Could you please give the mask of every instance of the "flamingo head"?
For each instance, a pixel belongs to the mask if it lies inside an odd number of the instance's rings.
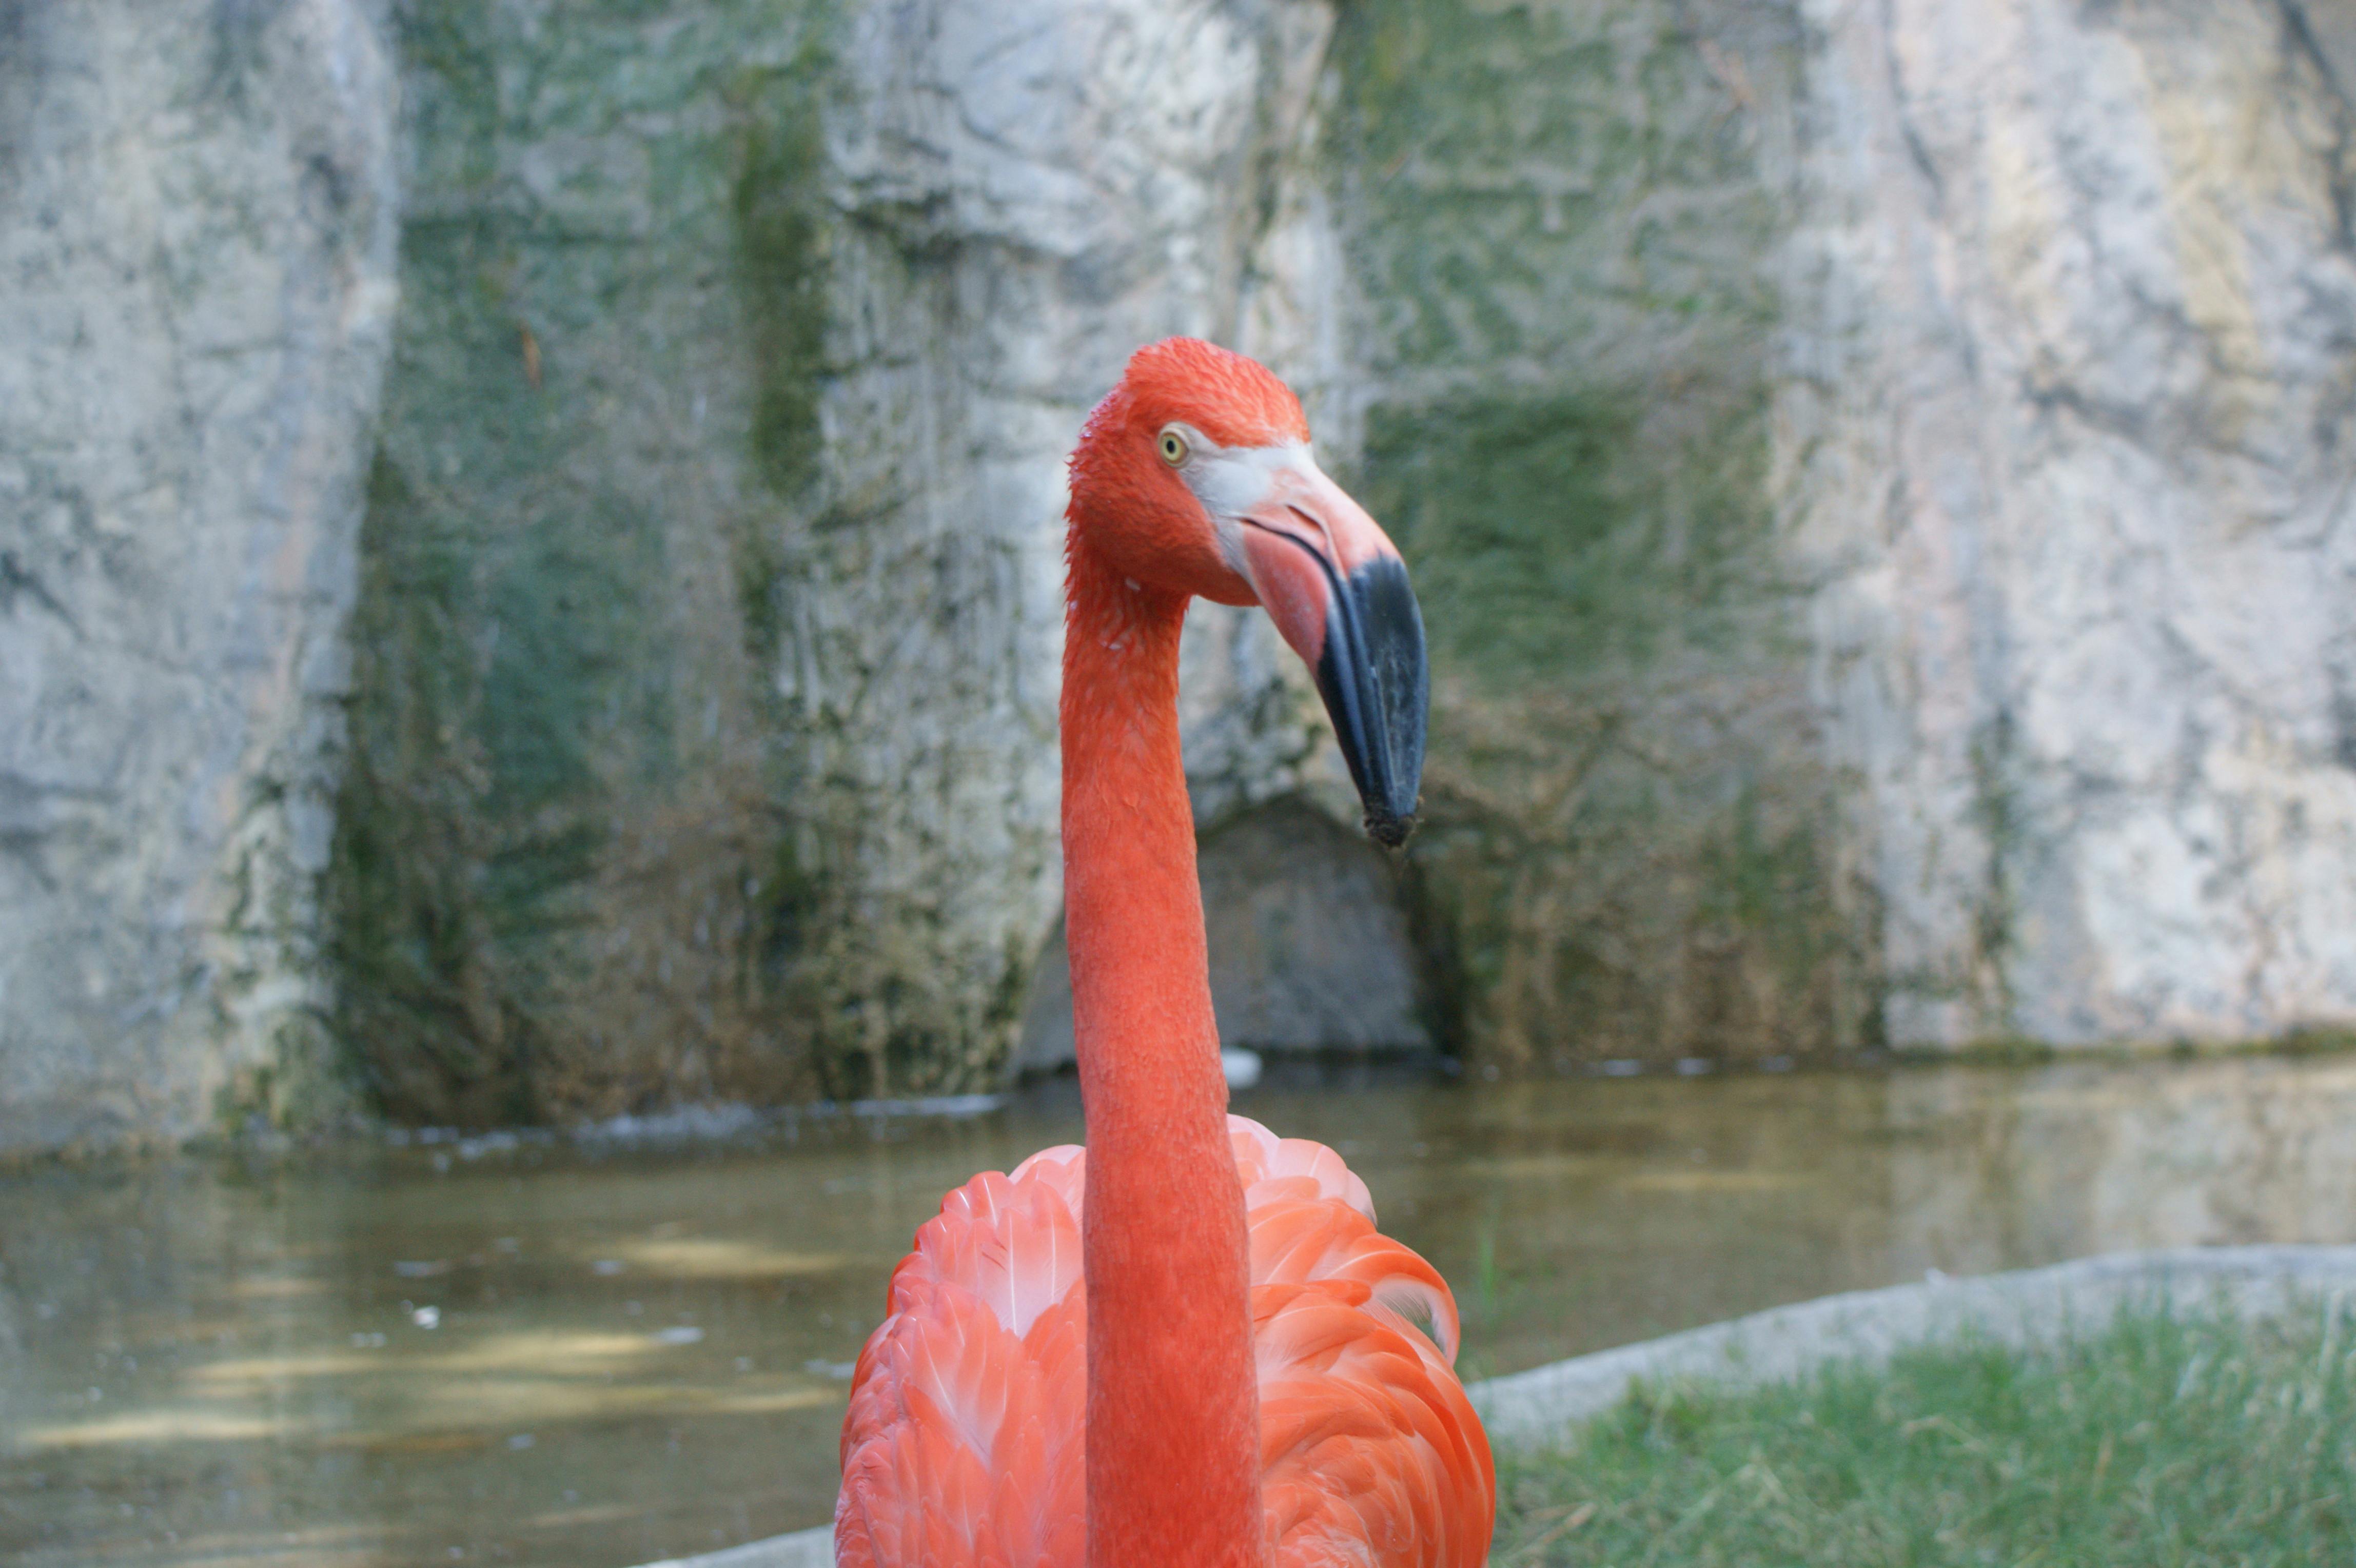
[[[1276,376],[1250,359],[1193,338],[1172,338],[1138,350],[1120,382],[1090,416],[1070,465],[1073,537],[1134,585],[1232,605],[1260,605],[1312,673],[1364,807],[1367,832],[1389,847],[1406,841],[1418,810],[1429,695],[1424,629],[1399,553],[1370,516],[1317,466],[1299,400]]]

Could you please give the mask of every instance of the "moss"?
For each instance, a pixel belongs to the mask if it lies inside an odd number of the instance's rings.
[[[1869,957],[1833,859],[1834,789],[1809,738],[1798,586],[1783,579],[1769,477],[1772,269],[1790,205],[1760,154],[1788,97],[1789,42],[1736,4],[1552,9],[1367,0],[1344,10],[1333,46],[1343,85],[1330,135],[1351,271],[1365,289],[1364,349],[1376,375],[1355,485],[1408,555],[1432,641],[1435,702],[1425,831],[1414,845],[1416,921],[1462,1015],[1442,1032],[1505,1068],[1613,1057],[1815,1055],[1872,1042],[1878,1015]],[[1696,40],[1748,59],[1746,99],[1736,99]]]
[[[761,477],[783,500],[798,500],[816,476],[819,454],[819,400],[826,333],[826,225],[817,196],[823,149],[819,113],[825,57],[813,48],[788,68],[743,78],[731,91],[746,123],[731,198],[739,271],[754,335],[757,395],[752,424],[752,444]]]
[[[404,66],[413,73],[423,73],[436,89],[425,102],[412,107],[460,112],[471,122],[461,134],[472,152],[483,153],[497,115],[498,94],[496,68],[500,56],[491,6],[483,0],[414,0],[400,13],[400,45]],[[445,121],[429,127],[437,141],[446,145],[453,139],[453,129]]]
[[[1644,665],[1669,646],[1717,654],[1731,653],[1742,632],[1729,607],[1772,593],[1769,525],[1761,494],[1765,449],[1762,403],[1756,399],[1703,438],[1657,454],[1643,450],[1643,389],[1594,387],[1526,398],[1451,397],[1427,406],[1378,405],[1370,414],[1361,487],[1408,559],[1440,661],[1494,689],[1540,681],[1590,683],[1601,673]]]
[[[1717,966],[1712,978],[1721,989],[1703,1008],[1721,1020],[1720,1033],[1751,1030],[1771,1035],[1792,1052],[1820,1050],[1830,1045],[1866,1048],[1882,1044],[1877,1017],[1842,1015],[1845,1009],[1871,1008],[1875,998],[1848,992],[1856,979],[1853,928],[1830,884],[1829,818],[1820,811],[1777,812],[1753,780],[1745,780],[1727,821],[1701,849],[1697,926],[1711,934],[1715,950],[1745,954],[1743,964]]]
[[[1358,231],[1352,262],[1378,330],[1377,369],[1455,366],[1472,370],[1551,368],[1565,355],[1592,358],[1634,307],[1682,299],[1679,314],[1740,328],[1772,321],[1772,288],[1757,261],[1781,220],[1782,201],[1757,167],[1756,124],[1737,113],[1695,45],[1697,33],[1737,45],[1751,19],[1734,5],[1597,7],[1582,12],[1415,0],[1364,0],[1343,10],[1333,48],[1343,88],[1332,147],[1347,217]]]
[[[2015,1013],[2009,969],[2019,945],[2018,862],[2024,844],[2022,815],[2011,775],[2012,737],[2010,714],[2000,711],[1973,739],[1969,757],[1974,789],[1972,816],[1982,832],[1987,860],[1985,890],[1973,912],[1974,973],[1963,978],[1957,989],[1971,998],[1987,1026],[2000,1030],[2009,1029]]]
[[[799,0],[575,6],[544,25],[487,0],[421,0],[397,16],[418,166],[401,247],[404,295],[362,536],[350,753],[330,883],[344,999],[338,1030],[378,1106],[397,1116],[481,1123],[629,1109],[676,1093],[767,1096],[803,1069],[765,958],[776,929],[746,901],[789,826],[776,809],[762,709],[775,643],[778,540],[790,525],[771,485],[815,452],[815,302],[823,297],[815,172],[819,6]]]
[[[819,398],[825,369],[829,231],[819,192],[826,55],[814,42],[788,67],[740,76],[728,93],[743,125],[730,199],[737,278],[751,331],[756,389],[749,439],[754,467],[775,498],[791,507],[807,501],[818,476],[821,451]],[[776,532],[755,529],[740,533],[734,551],[738,596],[753,659],[766,667],[779,657],[785,554]]]
[[[2012,1034],[1975,1038],[1953,1051],[1925,1053],[1926,1062],[1949,1063],[1959,1061],[1965,1064],[2009,1069],[2049,1065],[2059,1054],[2050,1044]]]
[[[2356,1051],[2356,1028],[2344,1026],[2303,1026],[2287,1031],[2271,1041],[2263,1042],[2251,1048],[2258,1053],[2297,1057],[2345,1054]]]
[[[351,738],[327,886],[342,1001],[339,1025],[359,1078],[376,1101],[398,1113],[423,1109],[409,1083],[418,1074],[442,1081],[473,1109],[487,1099],[514,1109],[514,1077],[470,1059],[460,1071],[451,1054],[479,1058],[475,1045],[489,1021],[469,1015],[470,979],[486,955],[481,910],[468,885],[475,856],[471,780],[480,775],[456,757],[467,671],[457,660],[429,656],[450,649],[451,620],[466,577],[461,553],[426,539],[402,538],[419,500],[402,470],[380,453],[370,472],[360,545],[361,585],[351,629],[356,660]]]

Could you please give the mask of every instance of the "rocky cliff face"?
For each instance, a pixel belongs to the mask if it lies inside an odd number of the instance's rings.
[[[701,0],[652,11],[512,0],[189,7],[178,33],[48,7],[0,7],[0,239],[13,272],[0,414],[3,661],[0,1067],[19,1143],[102,1126],[187,1129],[215,1096],[264,1106],[349,1079],[397,1115],[474,1121],[620,1110],[664,1100],[947,1090],[994,1081],[1055,922],[1054,713],[1062,451],[1131,346],[1178,330],[1237,343],[1300,385],[1330,456],[1408,553],[1433,632],[1436,703],[1427,826],[1376,928],[1423,972],[1383,1008],[1499,1067],[2037,1037],[2250,1036],[2356,1016],[2356,667],[2348,606],[2356,16],[2319,4],[1551,2]],[[1189,629],[1185,726],[1199,819],[1241,845],[1301,803],[1349,816],[1306,684],[1256,618],[1206,612]],[[1267,972],[1321,960],[1245,943],[1255,996],[1299,998]],[[401,312],[371,426],[392,290],[397,78]],[[318,1022],[331,1012],[348,1072],[321,1069]],[[1358,886],[1346,854],[1296,880]],[[1264,926],[1245,885],[1214,917]]]
[[[328,1004],[316,886],[330,836],[357,532],[379,372],[394,309],[394,70],[380,8],[346,0],[120,5],[38,1],[0,5],[0,1148],[191,1131],[225,1099],[305,1114],[337,1079],[321,1069]]]
[[[1054,708],[1060,632],[1061,460],[1079,420],[1138,342],[1181,330],[1231,338],[1288,317],[1259,279],[1276,175],[1299,135],[1328,18],[1318,7],[819,5],[758,0],[559,20],[537,5],[437,0],[403,13],[413,160],[402,263],[409,291],[371,491],[353,766],[343,801],[337,891],[348,1036],[377,1095],[403,1114],[465,1119],[617,1111],[667,1099],[953,1090],[995,1081],[1055,909]],[[1214,811],[1279,789],[1315,734],[1252,628],[1235,619],[1197,628],[1196,729]]]
[[[1350,414],[1362,491],[1408,553],[1436,644],[1430,828],[1414,851],[1417,889],[1464,1046],[1494,1064],[1530,1066],[1603,1058],[1747,1057],[1856,1046],[1871,1027],[1870,940],[1837,875],[1833,780],[1818,740],[1804,656],[1805,585],[1787,569],[1770,485],[1777,342],[1790,330],[1777,270],[1794,224],[1800,20],[1785,6],[1494,6],[1399,3],[1351,7],[1333,50],[1338,98],[1330,162],[1361,374]]]
[[[1775,410],[1795,566],[1810,582],[1815,673],[1835,759],[1853,772],[1847,841],[1878,907],[1890,1036],[1900,1041],[2246,1038],[2356,1014],[2356,749],[2349,666],[2356,631],[2356,13],[2339,4],[1913,5],[1806,7],[1807,174],[1792,288],[1803,319]]]
[[[329,886],[343,984],[340,1026],[370,1094],[398,1115],[477,1122],[634,1106],[662,1081],[685,1097],[787,1095],[810,1087],[790,1015],[761,955],[783,938],[792,888],[769,664],[778,635],[766,582],[816,456],[822,253],[817,120],[824,102],[823,18],[800,4],[723,1],[653,15],[435,0],[400,12],[406,187],[401,263],[405,296],[369,477],[348,768]]]

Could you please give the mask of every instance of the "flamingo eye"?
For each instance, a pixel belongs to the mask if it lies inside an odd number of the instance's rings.
[[[1159,436],[1159,450],[1162,459],[1168,465],[1174,467],[1182,464],[1188,455],[1189,447],[1184,438],[1175,429],[1165,429]]]

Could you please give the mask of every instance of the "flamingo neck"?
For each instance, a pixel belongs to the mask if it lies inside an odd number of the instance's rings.
[[[1073,538],[1061,708],[1066,916],[1077,1059],[1089,1144],[1083,1233],[1087,1312],[1087,1489],[1089,1568],[1242,1568],[1265,1563],[1244,1200],[1226,1128],[1226,1089],[1220,1067],[1176,708],[1179,639],[1186,596],[1131,585]]]

